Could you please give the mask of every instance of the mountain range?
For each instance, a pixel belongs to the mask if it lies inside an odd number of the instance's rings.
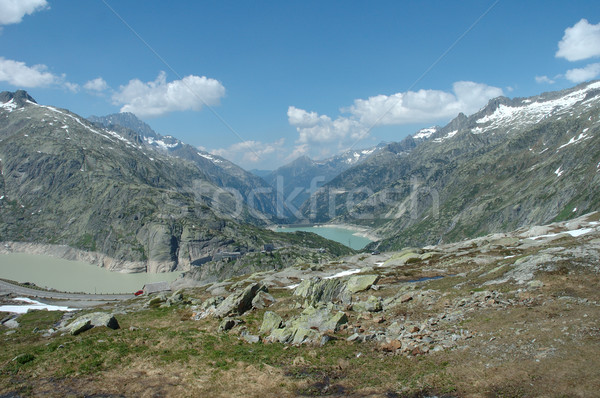
[[[233,192],[217,184],[220,178],[235,182],[236,173],[258,181],[255,177],[223,160],[220,170],[216,165],[220,159],[207,159],[198,151],[196,160],[174,155],[153,144],[163,141],[157,136],[153,142],[126,128],[104,128],[64,109],[39,104],[24,91],[0,93],[0,241],[53,245],[66,245],[88,253],[96,253],[95,262],[109,269],[132,272],[158,272],[190,269],[211,260],[216,260],[215,273],[227,265],[229,258],[221,253],[261,252],[265,244],[277,247],[289,247],[299,253],[307,252],[333,256],[350,250],[343,246],[311,234],[280,234],[258,227],[266,222],[260,213],[244,204]],[[280,267],[286,264],[272,259],[263,259],[252,265],[253,269]],[[173,143],[173,152],[180,146],[182,155],[190,150],[188,146]]]
[[[202,269],[214,274],[229,275],[226,268],[242,271],[266,269],[304,260],[324,253],[333,256],[350,250],[312,234],[281,235],[264,228],[274,223],[299,222],[351,224],[370,228],[380,238],[369,249],[390,250],[410,246],[445,243],[526,226],[560,221],[598,210],[600,178],[600,82],[590,82],[568,89],[527,98],[495,98],[474,115],[460,114],[447,125],[422,129],[400,141],[362,150],[349,151],[321,162],[303,157],[259,178],[225,159],[156,132],[132,114],[124,113],[86,119],[61,108],[39,104],[24,91],[0,92],[0,241],[65,245],[97,255],[98,264],[117,270],[153,272],[190,269],[211,262]],[[259,259],[252,256],[229,265],[231,258],[218,253],[253,253],[274,245],[288,248],[284,258]],[[211,278],[204,270],[201,278]]]
[[[569,89],[526,98],[509,99],[504,97],[494,98],[480,111],[470,116],[460,114],[446,126],[424,129],[398,143],[392,143],[361,163],[345,171],[324,186],[302,209],[304,217],[315,221],[359,224],[371,227],[383,239],[372,247],[383,249],[397,249],[405,246],[435,244],[515,229],[524,226],[564,220],[598,209],[600,204],[600,82],[591,82]]]

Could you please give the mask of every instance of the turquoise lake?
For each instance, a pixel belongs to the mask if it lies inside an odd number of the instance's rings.
[[[311,227],[276,228],[276,232],[293,232],[298,231],[311,232],[319,235],[323,237],[343,244],[355,250],[360,250],[373,241],[369,239],[361,236],[355,235],[356,231],[349,229],[339,227],[319,226],[313,226]]]

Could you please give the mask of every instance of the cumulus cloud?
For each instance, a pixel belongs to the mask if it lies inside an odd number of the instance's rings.
[[[554,79],[550,79],[548,76],[544,75],[542,76],[535,76],[535,81],[540,84],[545,83],[550,84],[554,84],[555,82],[555,80]]]
[[[99,77],[85,83],[83,87],[87,90],[98,92],[105,91],[108,87],[108,85],[104,79],[100,77]]]
[[[124,86],[120,86],[118,91],[112,96],[113,102],[118,105],[123,105],[120,112],[131,112],[141,117],[148,116],[160,116],[174,111],[199,110],[204,106],[216,105],[225,94],[225,88],[219,81],[202,76],[189,75],[180,80],[166,82],[166,72],[160,72],[156,80],[151,82],[143,82],[138,79],[134,79]]]
[[[284,138],[271,143],[265,143],[258,141],[247,141],[236,143],[227,148],[217,149],[210,151],[210,153],[220,156],[237,163],[238,162],[247,165],[265,161],[268,157],[277,156],[281,153],[284,143]]]
[[[30,15],[37,11],[43,10],[49,6],[46,0],[0,0],[0,25],[20,23],[25,15]]]
[[[79,92],[80,88],[80,86],[79,85],[75,83],[65,82],[64,85],[68,90],[74,93],[75,93]]]
[[[569,61],[577,61],[600,56],[600,23],[595,25],[590,24],[586,19],[582,19],[573,26],[566,29],[563,38],[558,44],[558,50],[556,53],[556,57],[566,58]]]
[[[43,87],[58,83],[64,78],[57,76],[47,71],[48,68],[44,65],[38,65],[28,66],[22,62],[6,59],[0,56],[0,80],[8,83],[14,86],[30,88],[33,87]]]
[[[585,81],[594,79],[600,75],[600,63],[594,63],[586,66],[582,68],[577,68],[566,71],[565,77],[570,81],[576,83],[584,82]]]
[[[297,142],[299,150],[307,149],[301,145],[311,143],[315,144],[337,142],[341,147],[346,142],[359,140],[368,136],[371,129],[376,126],[383,125],[403,125],[417,123],[428,123],[455,116],[461,112],[469,114],[475,112],[485,105],[489,99],[502,95],[502,89],[475,82],[465,81],[460,81],[453,84],[452,92],[437,90],[420,90],[416,92],[410,91],[389,95],[379,95],[364,99],[358,99],[349,107],[340,109],[343,115],[335,119],[328,116],[290,106],[287,113],[289,123],[297,129],[299,136]]]

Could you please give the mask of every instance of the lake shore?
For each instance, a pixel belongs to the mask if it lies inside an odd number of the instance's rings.
[[[372,229],[365,227],[358,226],[350,224],[329,224],[324,224],[316,226],[317,227],[321,226],[323,227],[338,228],[350,230],[355,232],[353,235],[362,237],[370,240],[374,242],[382,239],[373,233]]]

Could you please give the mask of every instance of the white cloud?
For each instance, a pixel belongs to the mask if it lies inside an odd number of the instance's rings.
[[[119,91],[114,94],[112,98],[115,104],[122,105],[121,112],[131,112],[141,117],[148,116],[160,116],[174,111],[199,110],[206,105],[216,105],[225,94],[225,88],[219,81],[205,77],[190,75],[178,80],[166,83],[166,72],[160,72],[155,81],[144,83],[138,79],[134,79],[124,86],[120,86]]]
[[[48,7],[48,4],[46,0],[0,0],[0,25],[20,23],[25,15],[33,14],[34,12],[42,10]]]
[[[535,81],[540,84],[546,83],[549,84],[554,84],[556,80],[552,79],[549,78],[545,75],[541,76],[535,76]]]
[[[93,91],[100,92],[105,90],[109,87],[108,86],[106,82],[103,78],[99,77],[97,78],[89,81],[85,83],[83,87],[88,90]]]
[[[600,75],[600,63],[595,63],[587,65],[583,68],[577,68],[566,71],[565,77],[570,81],[576,83],[584,82],[585,81],[594,79]]]
[[[556,57],[566,58],[569,61],[577,61],[600,56],[600,23],[595,25],[590,24],[586,19],[582,19],[572,27],[567,28],[562,39],[558,44],[558,50],[556,53]]]
[[[210,151],[210,153],[223,157],[235,163],[245,164],[243,165],[255,164],[259,162],[265,162],[269,158],[275,156],[280,157],[284,143],[284,138],[283,138],[271,143],[265,143],[258,141],[247,141],[234,144],[227,148],[217,149]]]
[[[306,111],[295,107],[290,106],[287,113],[289,123],[296,128],[299,134],[297,144],[319,144],[336,142],[341,148],[346,142],[354,142],[367,137],[373,127],[381,125],[403,125],[417,123],[431,123],[444,118],[451,118],[461,112],[469,114],[475,112],[485,105],[489,99],[502,95],[502,89],[475,82],[460,81],[453,84],[453,92],[447,92],[439,90],[420,90],[416,92],[411,91],[389,95],[379,95],[365,99],[357,99],[352,106],[340,110],[348,116],[340,116],[334,120],[328,116]]]
[[[6,59],[0,56],[0,80],[8,83],[14,86],[30,88],[33,87],[43,87],[58,83],[64,78],[55,75],[47,71],[47,67],[44,65],[40,65],[28,66],[22,62]]]
[[[65,82],[64,85],[68,90],[74,93],[75,93],[79,92],[80,88],[80,86],[79,85],[75,83]]]

